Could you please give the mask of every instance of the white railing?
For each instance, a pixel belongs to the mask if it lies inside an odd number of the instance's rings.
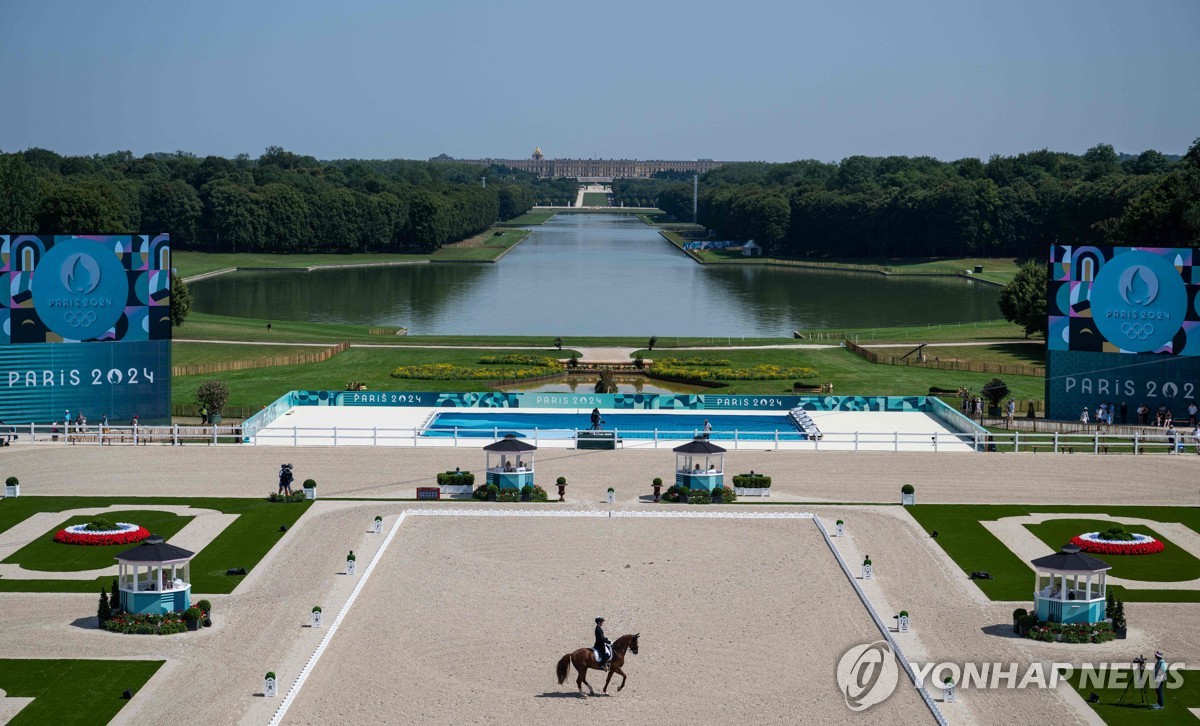
[[[891,431],[822,432],[813,438],[794,430],[744,432],[736,430],[708,432],[709,440],[728,449],[827,451],[958,452],[971,451],[986,452],[1132,454],[1197,452],[1200,445],[1190,434],[1122,434],[1041,432],[975,433]],[[42,424],[27,424],[0,429],[0,440],[20,444],[54,445],[210,445],[235,444],[290,446],[367,446],[408,447],[439,446],[478,448],[502,439],[503,432],[456,429],[441,431],[437,436],[418,428],[360,427],[270,427],[246,437],[238,425],[200,426],[196,425],[80,427]],[[630,449],[672,448],[703,433],[695,429],[622,430],[613,431],[619,447]],[[573,447],[577,430],[535,430],[525,438],[542,447]]]

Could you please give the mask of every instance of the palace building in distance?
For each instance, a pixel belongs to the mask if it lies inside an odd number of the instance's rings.
[[[613,159],[547,159],[538,146],[529,159],[456,159],[445,154],[434,157],[429,161],[454,162],[487,166],[506,166],[513,169],[534,173],[541,177],[590,178],[648,178],[659,172],[668,171],[685,172],[702,174],[729,162],[701,159],[686,161]]]

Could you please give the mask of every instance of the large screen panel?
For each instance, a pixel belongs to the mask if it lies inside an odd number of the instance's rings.
[[[106,415],[114,422],[126,422],[136,414],[143,423],[170,420],[170,248],[168,235],[133,235],[0,235],[0,281],[8,284],[0,294],[0,420],[10,423],[61,421],[66,409],[95,421]]]
[[[1099,403],[1125,404],[1134,424],[1133,411],[1143,402],[1154,412],[1161,406],[1169,407],[1176,420],[1187,419],[1186,408],[1196,400],[1196,384],[1200,369],[1200,299],[1200,267],[1193,266],[1193,249],[1055,245],[1051,249],[1047,296],[1048,329],[1046,398],[1048,418],[1077,419],[1085,406],[1093,417]]]

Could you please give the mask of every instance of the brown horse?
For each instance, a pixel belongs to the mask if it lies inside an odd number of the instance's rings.
[[[600,670],[599,665],[591,648],[581,648],[563,656],[558,663],[557,668],[558,684],[564,684],[572,664],[578,672],[577,686],[582,696],[582,685],[587,685],[591,695],[595,695],[594,690],[586,680],[586,671],[590,668]],[[609,673],[604,686],[605,694],[614,673],[619,673],[622,677],[622,682],[617,689],[618,693],[625,686],[626,674],[621,670],[627,650],[634,654],[638,654],[638,638],[640,634],[628,634],[620,637],[612,645],[613,655],[608,664]]]

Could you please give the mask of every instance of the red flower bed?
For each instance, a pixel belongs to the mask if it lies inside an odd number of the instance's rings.
[[[134,531],[106,534],[102,533],[86,535],[68,532],[64,529],[57,532],[53,538],[55,542],[77,545],[100,546],[133,544],[147,539],[152,534],[145,528],[140,526]]]
[[[1123,544],[1089,541],[1077,536],[1070,540],[1072,544],[1079,546],[1081,550],[1088,553],[1110,555],[1144,555],[1158,553],[1164,551],[1165,545],[1160,541],[1156,540],[1144,543],[1129,543]]]

